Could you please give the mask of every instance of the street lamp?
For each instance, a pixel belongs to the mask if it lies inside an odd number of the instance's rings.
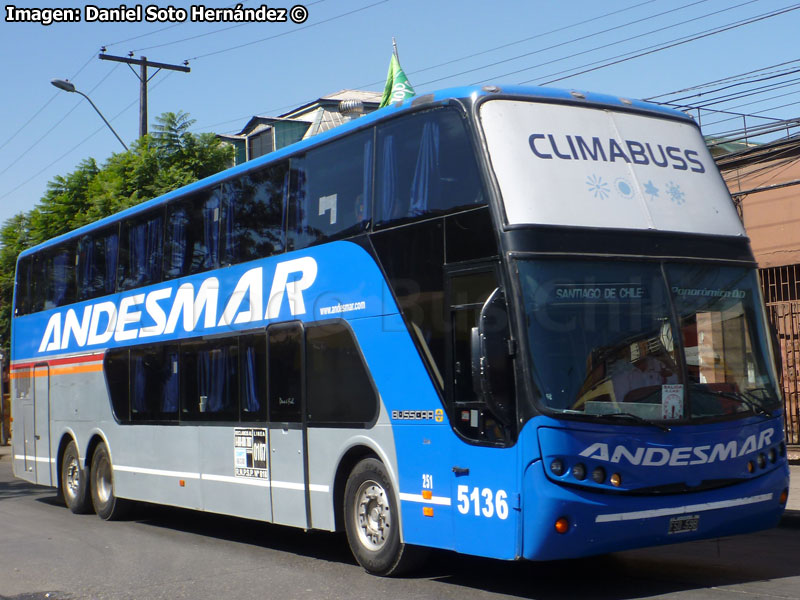
[[[88,96],[75,88],[74,84],[66,80],[56,79],[51,80],[51,84],[61,90],[73,93],[77,93],[87,99],[92,106],[108,127],[127,151],[128,148],[110,124],[105,118],[100,111]]]

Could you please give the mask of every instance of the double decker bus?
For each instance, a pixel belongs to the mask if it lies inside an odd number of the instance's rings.
[[[732,203],[695,123],[680,112],[624,98],[550,89],[487,86],[446,90],[387,107],[322,134],[164,195],[23,252],[17,266],[12,338],[13,462],[17,477],[58,488],[70,510],[119,519],[134,500],[165,504],[316,530],[345,530],[353,553],[367,571],[387,575],[407,568],[423,546],[500,559],[551,560],[755,531],[776,525],[788,499],[788,471],[776,371],[752,251]]]

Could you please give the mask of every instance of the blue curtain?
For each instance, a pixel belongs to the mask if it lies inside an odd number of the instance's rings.
[[[104,273],[98,273],[93,269],[95,281],[98,276],[102,277],[103,284],[99,286],[93,286],[94,289],[102,289],[105,294],[109,294],[114,293],[116,286],[116,280],[117,260],[119,243],[118,242],[118,233],[115,231],[104,237],[102,241],[103,253]],[[90,246],[90,252],[95,253],[95,245],[93,242]],[[93,259],[93,265],[101,261]],[[99,272],[99,264],[97,270]]]
[[[132,386],[133,390],[131,402],[133,412],[147,412],[147,391],[146,386],[147,376],[145,362],[145,357],[141,354],[134,354],[133,354],[131,364],[132,375]]]
[[[90,297],[95,290],[100,289],[99,282],[96,280],[97,270],[95,263],[95,243],[93,239],[89,237],[84,237],[79,244],[79,262],[77,275],[79,299]]]
[[[217,261],[219,250],[219,227],[220,201],[218,191],[215,191],[215,193],[203,203],[202,213],[203,221],[203,233],[205,252],[203,258],[203,269],[209,269],[213,268],[217,265]]]
[[[235,226],[238,225],[238,216],[236,213],[235,208],[237,201],[241,201],[240,197],[243,189],[247,189],[250,185],[249,177],[243,177],[241,187],[235,187],[232,185],[228,187],[227,193],[223,194],[220,211],[221,226],[223,230],[224,247],[220,249],[222,261],[226,263],[235,263],[239,261],[239,239]]]
[[[409,216],[416,216],[424,214],[440,204],[439,199],[441,192],[441,187],[439,167],[439,150],[440,134],[438,122],[428,121],[423,127],[419,152],[417,158],[414,175],[411,187],[411,199],[409,209]]]
[[[165,413],[177,413],[179,396],[179,377],[175,367],[178,363],[178,351],[166,352],[166,363],[165,368],[168,369],[166,380],[164,384],[161,410]]]
[[[57,254],[52,257],[52,281],[51,300],[54,306],[61,306],[66,303],[66,300],[73,258],[71,254],[65,251]]]
[[[382,211],[381,222],[387,222],[393,220],[395,207],[397,200],[397,169],[395,160],[394,145],[394,136],[388,134],[383,140],[383,144],[380,157],[381,165],[380,171],[382,175],[378,192],[380,200],[380,206]]]
[[[162,243],[162,219],[161,216],[130,226],[128,230],[128,265],[129,269],[128,278],[128,285],[135,285],[146,284],[160,279]]]
[[[261,404],[259,395],[258,370],[256,365],[257,353],[255,347],[247,347],[245,353],[245,364],[244,381],[245,385],[244,402],[244,410],[252,413],[256,413],[260,410]]]
[[[185,208],[181,207],[178,207],[171,213],[169,225],[170,233],[170,242],[168,248],[169,255],[167,258],[167,273],[172,277],[176,277],[183,274],[186,251],[186,235],[188,219]]]
[[[197,355],[198,395],[207,397],[207,405],[206,412],[214,413],[223,411],[228,408],[227,385],[229,351],[225,348],[215,350],[199,351]]]
[[[371,201],[372,177],[372,139],[366,141],[364,147],[363,178],[362,201],[364,206],[361,221],[365,222],[370,219]]]

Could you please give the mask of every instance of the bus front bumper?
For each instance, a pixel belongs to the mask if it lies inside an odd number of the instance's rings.
[[[536,461],[526,469],[523,486],[523,526],[522,557],[532,560],[549,560],[580,557],[637,548],[733,535],[771,528],[778,524],[785,507],[780,501],[781,493],[789,486],[789,472],[785,463],[764,474],[742,483],[707,491],[659,496],[641,496],[599,493],[575,487],[568,487],[553,483],[544,474],[541,461]],[[558,533],[555,523],[560,519],[566,519],[566,532]]]

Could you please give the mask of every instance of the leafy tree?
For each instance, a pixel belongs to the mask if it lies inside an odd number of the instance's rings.
[[[92,157],[81,161],[75,171],[64,176],[58,176],[48,183],[46,192],[34,209],[7,220],[0,229],[0,343],[7,351],[10,343],[10,324],[16,259],[22,250],[185,185],[206,177],[230,166],[233,160],[233,148],[223,144],[212,134],[192,134],[187,130],[195,123],[186,112],[167,112],[156,118],[154,133],[138,139],[128,151],[112,155],[100,168]]]

